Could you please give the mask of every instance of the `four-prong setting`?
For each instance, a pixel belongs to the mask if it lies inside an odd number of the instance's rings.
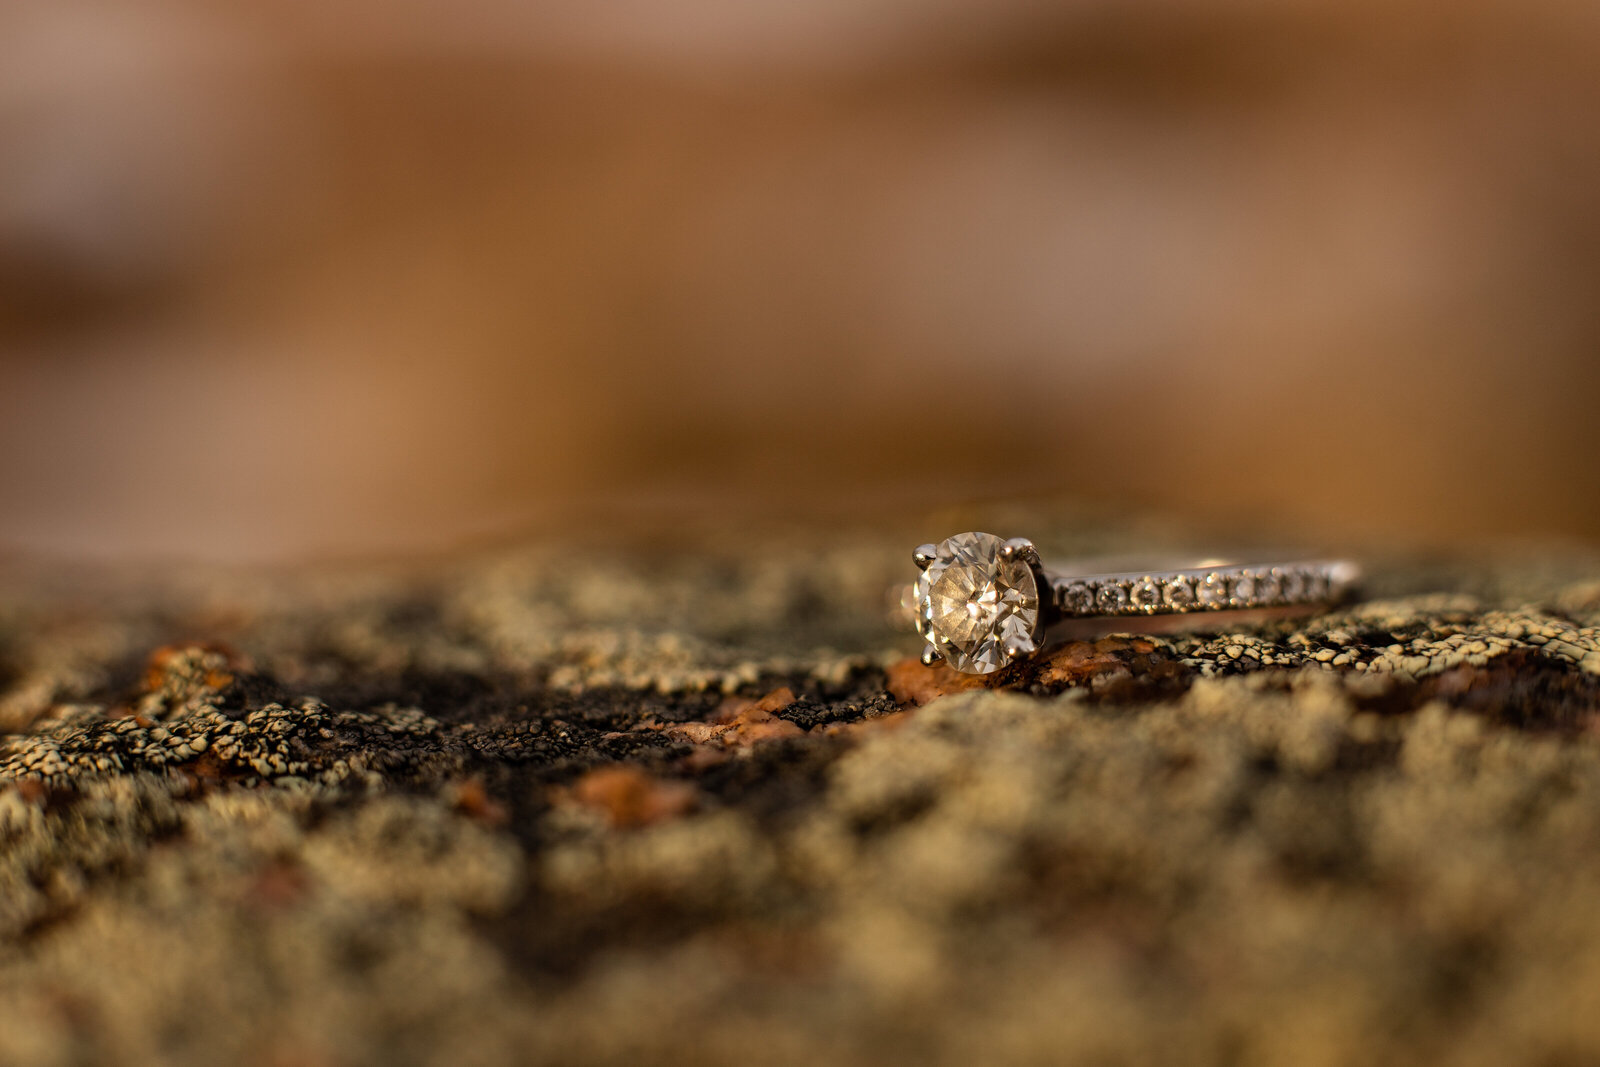
[[[1037,566],[1040,562],[1039,554],[1031,539],[1017,537],[1008,539],[1003,542],[999,551],[1000,557],[1005,560],[1017,559],[1032,566]]]
[[[991,534],[972,532],[952,536],[939,544],[918,546],[912,557],[922,570],[915,587],[918,631],[928,640],[921,657],[926,665],[942,660],[963,673],[990,674],[1026,657],[1037,648],[1043,631],[1039,591],[1042,584],[1037,551],[1024,537],[1005,540]]]

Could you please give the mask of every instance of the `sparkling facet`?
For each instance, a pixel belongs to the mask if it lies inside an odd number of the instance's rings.
[[[1004,560],[1000,555],[1003,539],[987,533],[961,533],[939,544],[938,558],[925,570],[925,607],[920,614],[927,631],[952,668],[968,673],[987,674],[1007,665],[1007,646],[1026,652],[1033,651],[1039,616],[1038,586],[1032,568],[1022,559]]]
[[[919,575],[915,582],[911,587],[911,611],[915,620],[916,633],[926,636],[927,630],[928,581],[925,573]]]

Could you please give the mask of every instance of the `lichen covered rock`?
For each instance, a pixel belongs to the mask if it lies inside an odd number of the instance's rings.
[[[179,586],[114,579],[85,604],[71,587],[15,576],[0,621],[0,713],[11,731],[0,754],[0,1062],[143,1063],[1137,1062],[1482,1064],[1584,1061],[1600,1054],[1600,598],[1593,559],[1423,566],[1376,561],[1375,597],[1324,615],[1196,634],[1110,635],[1065,644],[981,680],[918,664],[881,609],[909,538],[863,534],[819,553],[752,541],[704,552],[595,554],[550,544],[405,572],[191,575]]]

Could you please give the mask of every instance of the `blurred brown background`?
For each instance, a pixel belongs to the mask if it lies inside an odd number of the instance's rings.
[[[1600,6],[1575,0],[1460,3],[897,0],[386,3],[266,0],[232,3],[9,0],[0,12],[0,540],[8,550],[257,557],[431,548],[587,513],[598,504],[781,515],[897,507],[909,501],[1063,490],[1206,518],[1239,514],[1327,534],[1452,539],[1511,533],[1600,534],[1600,306]]]

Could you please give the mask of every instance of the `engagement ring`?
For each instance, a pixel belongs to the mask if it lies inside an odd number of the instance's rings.
[[[1044,645],[1046,630],[1063,620],[1320,607],[1337,602],[1349,592],[1358,576],[1358,567],[1345,560],[1321,560],[1274,563],[1242,563],[1207,560],[1176,568],[1108,573],[1080,573],[1044,568],[1033,543],[1024,538],[1004,539],[988,533],[968,532],[916,548],[912,558],[922,572],[910,592],[918,632],[926,641],[921,658],[925,665],[943,661],[962,673],[988,674],[1018,661]]]

